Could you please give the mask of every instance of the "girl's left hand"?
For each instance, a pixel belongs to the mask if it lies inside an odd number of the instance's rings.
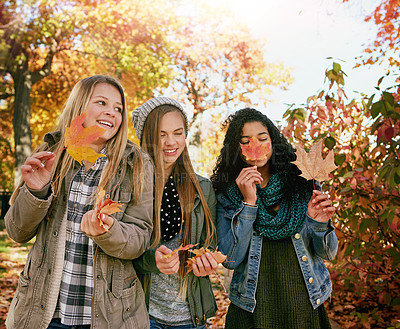
[[[214,272],[217,269],[218,265],[214,258],[211,254],[207,252],[200,257],[196,257],[196,263],[193,263],[192,266],[194,275],[199,276],[197,277],[203,276],[207,276]]]
[[[332,201],[329,199],[329,195],[317,190],[313,190],[313,194],[308,204],[307,212],[308,216],[319,222],[328,222],[329,220],[335,212],[336,208],[332,205]]]
[[[96,211],[95,210],[91,210],[89,211],[83,215],[81,222],[81,231],[86,234],[92,236],[97,236],[104,233],[109,230],[109,228],[113,225],[114,221],[113,217],[103,214],[101,214],[101,219],[104,225],[105,226],[100,226],[100,222],[98,218],[96,216]]]

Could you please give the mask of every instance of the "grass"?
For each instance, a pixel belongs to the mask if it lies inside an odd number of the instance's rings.
[[[21,244],[17,243],[10,239],[5,230],[0,230],[0,260],[1,258],[0,267],[0,278],[3,278],[9,271],[10,264],[24,264],[26,260],[27,255],[34,241],[34,239],[27,243]]]

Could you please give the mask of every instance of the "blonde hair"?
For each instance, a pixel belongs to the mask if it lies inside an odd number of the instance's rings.
[[[80,80],[73,88],[66,102],[62,113],[59,118],[59,122],[55,132],[60,132],[60,139],[51,147],[45,142],[38,147],[33,153],[45,150],[51,151],[56,153],[56,158],[53,167],[51,180],[55,195],[59,193],[64,179],[66,175],[73,166],[75,160],[64,150],[64,136],[66,127],[69,127],[73,118],[82,114],[86,110],[94,89],[97,85],[103,83],[108,84],[116,88],[119,92],[121,96],[123,110],[121,114],[122,118],[121,124],[117,132],[106,144],[107,164],[102,174],[101,180],[94,194],[96,194],[101,189],[106,189],[110,185],[113,178],[122,159],[127,144],[128,128],[128,122],[126,101],[123,88],[119,82],[112,77],[103,75],[96,75]],[[133,202],[137,201],[140,197],[143,189],[143,159],[140,150],[137,148],[134,156],[135,160],[133,180],[135,194]],[[19,188],[23,183],[23,179],[14,192],[11,199],[12,204],[18,194]]]
[[[183,231],[183,239],[182,243],[186,245],[190,243],[192,219],[192,214],[196,192],[200,196],[200,201],[204,210],[206,229],[206,238],[204,243],[204,247],[208,247],[212,241],[215,231],[211,213],[196,175],[193,169],[186,144],[184,150],[177,160],[172,173],[174,178],[178,193],[181,207],[183,225],[180,226]],[[158,245],[161,237],[160,222],[160,215],[162,198],[164,187],[164,169],[163,158],[161,148],[160,124],[163,117],[166,113],[175,112],[179,113],[185,124],[185,119],[180,110],[171,105],[163,105],[154,109],[148,116],[145,122],[143,132],[141,144],[143,150],[149,154],[155,166],[155,173],[156,177],[154,191],[155,195],[154,214],[154,224],[152,248]],[[180,254],[180,265],[179,272],[182,279],[185,274],[185,264],[188,257],[188,252],[186,251]],[[185,127],[185,133],[187,137],[187,132]]]

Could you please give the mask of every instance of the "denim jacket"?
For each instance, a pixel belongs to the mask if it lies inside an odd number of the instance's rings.
[[[249,312],[254,312],[256,305],[256,293],[262,246],[262,236],[256,234],[252,227],[257,215],[257,207],[253,207],[242,204],[237,209],[224,194],[217,194],[217,233],[219,250],[228,257],[223,265],[227,268],[235,270],[231,281],[229,299],[236,305]],[[329,273],[322,259],[331,260],[335,257],[338,246],[338,242],[332,222],[319,222],[306,215],[303,227],[291,237],[303,275],[311,303],[314,309],[323,303],[331,295],[332,285]]]

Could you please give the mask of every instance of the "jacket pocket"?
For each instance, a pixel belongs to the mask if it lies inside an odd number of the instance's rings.
[[[123,290],[121,295],[119,298],[109,290],[107,290],[108,301],[109,303],[108,308],[108,317],[115,328],[149,328],[149,322],[143,290],[136,276],[132,281],[129,288]],[[122,313],[122,319],[121,316],[121,311]]]
[[[18,287],[12,302],[9,310],[7,322],[11,322],[13,324],[8,327],[13,328],[13,327],[17,328],[21,326],[19,325],[24,322],[26,317],[27,312],[27,308],[31,303],[31,299],[28,295],[28,291],[30,284],[31,280],[22,272],[18,280]]]
[[[131,201],[131,192],[125,191],[123,189],[119,195],[119,200],[116,200],[121,203],[121,211],[117,212],[112,215],[115,219],[120,221],[122,218],[125,212],[125,210]]]

